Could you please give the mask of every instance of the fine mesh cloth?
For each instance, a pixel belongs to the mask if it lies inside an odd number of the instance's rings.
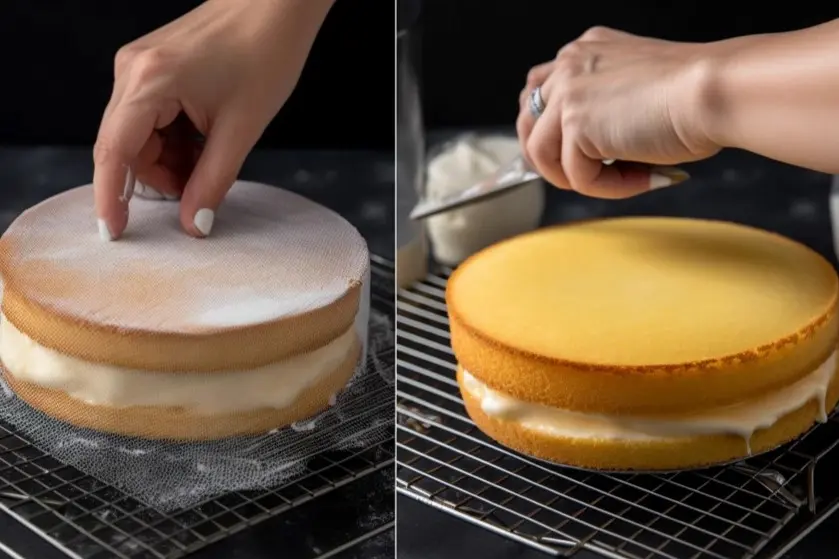
[[[191,507],[209,498],[232,491],[268,488],[291,480],[304,471],[308,459],[325,451],[356,448],[376,444],[393,435],[393,362],[384,356],[391,353],[394,344],[392,324],[387,316],[377,311],[370,311],[366,367],[359,366],[345,390],[337,396],[335,404],[313,418],[258,436],[233,438],[201,443],[181,443],[147,440],[106,434],[81,428],[53,419],[29,406],[16,397],[0,376],[0,419],[14,426],[37,446],[58,460],[121,490],[147,505],[165,511]]]

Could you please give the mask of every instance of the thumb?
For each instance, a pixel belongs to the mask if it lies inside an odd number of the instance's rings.
[[[194,237],[206,237],[210,235],[218,208],[237,177],[246,157],[258,139],[259,133],[254,134],[251,127],[247,125],[248,120],[237,118],[238,115],[228,114],[217,119],[208,134],[204,148],[184,189],[180,206],[180,222],[185,231]]]
[[[607,199],[628,198],[652,190],[680,183],[690,178],[687,172],[675,167],[648,166],[643,164],[594,160],[584,154],[573,141],[563,145],[562,163],[564,171],[573,190],[588,196]]]

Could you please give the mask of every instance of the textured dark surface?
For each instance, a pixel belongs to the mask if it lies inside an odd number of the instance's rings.
[[[372,252],[389,258],[393,257],[393,210],[394,172],[392,155],[385,152],[292,152],[258,151],[250,157],[241,175],[243,179],[261,181],[298,192],[341,213],[358,228],[367,240]],[[257,559],[281,557],[307,558],[315,557],[394,520],[393,472],[387,470],[370,475],[196,553],[195,559]],[[54,194],[90,181],[92,167],[90,149],[47,147],[34,148],[0,148],[0,230],[4,230],[21,211]],[[0,559],[4,559],[4,546],[26,559],[50,559],[64,557],[43,540],[0,511]],[[346,559],[384,559],[394,556],[394,532],[389,530],[338,555]]]
[[[544,222],[549,223],[608,216],[633,215],[685,216],[729,220],[778,232],[806,244],[823,255],[836,266],[828,201],[830,176],[779,164],[744,152],[723,152],[711,160],[687,166],[693,177],[691,181],[680,186],[621,201],[596,200],[554,189],[549,190]],[[398,558],[403,559],[452,559],[469,556],[485,559],[535,559],[546,555],[440,512],[400,495],[397,500]],[[839,527],[839,515],[829,519],[786,555],[784,559],[828,559],[839,555],[835,532]],[[824,463],[818,471],[823,479],[833,477],[834,463]],[[592,559],[597,556],[581,551],[575,559]]]

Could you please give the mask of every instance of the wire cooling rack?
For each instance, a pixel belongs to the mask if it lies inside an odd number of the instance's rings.
[[[286,513],[301,505],[371,474],[392,468],[394,460],[393,439],[365,448],[352,451],[324,453],[311,458],[307,463],[305,472],[291,481],[269,491],[235,492],[213,499],[187,510],[165,513],[146,506],[124,493],[44,453],[11,426],[0,422],[0,509],[8,513],[71,558],[170,559],[182,557],[270,518]],[[392,262],[373,256],[372,275],[372,303],[378,309],[393,317],[394,270]],[[336,548],[323,552],[321,557],[328,557],[393,530],[394,522],[390,519],[360,534],[354,534]],[[392,390],[382,381],[383,390],[377,390],[376,409],[390,396],[392,402]],[[378,356],[383,359],[393,359],[393,347]]]
[[[737,464],[699,471],[656,474],[603,474],[563,468],[525,457],[502,447],[483,435],[466,415],[455,380],[455,362],[450,346],[444,292],[449,269],[397,294],[397,430],[396,434],[397,492],[555,556],[571,557],[584,548],[611,559],[776,559],[839,507],[839,490],[816,480],[817,466],[834,458],[831,452],[839,443],[839,417],[834,412],[827,423],[814,428],[799,440],[770,453]]]

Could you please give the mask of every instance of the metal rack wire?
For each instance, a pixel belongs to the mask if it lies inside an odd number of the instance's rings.
[[[526,457],[501,447],[480,432],[466,414],[454,379],[455,361],[450,347],[444,292],[449,269],[402,291],[397,296],[397,426],[396,439],[397,491],[445,512],[555,556],[571,557],[584,548],[611,559],[726,559],[777,558],[839,506],[839,489],[816,489],[816,466],[830,459],[839,441],[839,415],[832,414],[829,421],[779,450],[737,464],[704,470],[656,474],[605,474],[563,468]]]
[[[313,457],[307,462],[305,472],[287,483],[268,491],[239,491],[212,499],[190,509],[167,513],[148,507],[125,493],[53,458],[35,446],[11,426],[0,422],[0,508],[72,558],[171,559],[182,557],[270,518],[275,517],[376,472],[384,472],[392,468],[394,457],[392,438],[370,447],[350,451],[325,453]],[[393,317],[393,262],[373,256],[372,277],[373,306]],[[321,557],[330,557],[338,552],[363,543],[393,528],[395,522],[386,520],[332,549],[323,552]],[[381,409],[381,398],[392,397],[392,389],[379,390],[376,409]],[[378,357],[391,360],[394,348],[390,348]]]

